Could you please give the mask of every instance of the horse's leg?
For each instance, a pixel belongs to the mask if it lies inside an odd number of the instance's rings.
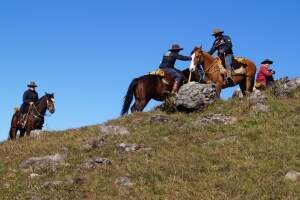
[[[20,129],[20,138],[24,137],[25,133],[25,129]]]
[[[245,95],[246,97],[246,81],[244,80],[239,83],[239,84],[241,91],[244,97]]]
[[[246,90],[246,95],[251,95],[249,94],[253,91],[254,83],[254,76],[247,76],[246,79],[246,84],[245,82],[246,88],[245,87]]]
[[[133,105],[131,107],[131,113],[136,112],[136,100]]]
[[[10,131],[9,132],[9,139],[11,140],[15,140],[17,136],[17,133],[18,129],[14,127],[11,127]]]
[[[26,130],[26,136],[28,136],[29,138],[31,131],[31,130],[32,129],[28,128]]]

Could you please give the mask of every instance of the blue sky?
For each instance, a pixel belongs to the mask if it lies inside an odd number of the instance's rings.
[[[300,76],[299,61],[300,44],[298,35],[300,35],[299,16],[300,2],[295,0],[277,1],[261,1],[257,0],[247,1],[209,1],[189,0],[185,1],[155,0],[148,1],[138,0],[117,1],[75,0],[55,0],[47,1],[33,0],[21,1],[12,0],[0,2],[0,67],[1,71],[0,116],[0,140],[6,139],[10,123],[13,108],[21,104],[22,96],[28,82],[34,80],[39,86],[37,90],[41,96],[45,92],[54,92],[56,100],[56,113],[51,117],[46,119],[45,129],[57,130],[99,123],[118,117],[122,104],[122,99],[131,80],[157,68],[164,52],[169,48],[172,43],[178,43],[185,48],[182,54],[188,54],[195,45],[202,45],[207,51],[211,46],[213,39],[211,32],[213,28],[219,27],[232,37],[235,55],[240,55],[251,59],[258,65],[263,58],[273,58],[276,77],[289,76]],[[184,69],[190,64],[186,62],[177,62],[177,68]],[[222,97],[229,97],[233,89],[222,92]],[[158,102],[151,102],[147,108],[153,107]]]

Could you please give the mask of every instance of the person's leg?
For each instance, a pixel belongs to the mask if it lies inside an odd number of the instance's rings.
[[[27,112],[25,111],[29,109],[25,108],[27,107],[27,103],[23,103],[20,108],[21,113],[24,114]]]
[[[174,82],[172,90],[172,94],[173,92],[174,94],[178,92],[180,85],[181,84],[183,79],[183,75],[181,74],[179,70],[175,69],[172,69],[172,71],[174,78],[175,81]]]
[[[227,78],[231,78],[232,65],[233,59],[233,55],[231,54],[229,54],[225,56],[225,64],[227,71]]]

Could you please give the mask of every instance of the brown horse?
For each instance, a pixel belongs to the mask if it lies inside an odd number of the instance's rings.
[[[152,75],[148,74],[150,75],[145,75],[138,78],[133,79],[128,88],[126,95],[124,99],[121,115],[127,114],[132,101],[135,96],[135,102],[131,108],[131,112],[138,112],[142,111],[151,99],[159,101],[163,101],[167,97],[169,93],[171,93],[173,82],[172,78],[167,76],[163,77],[158,75]],[[182,73],[185,79],[184,82],[187,82],[190,78],[190,81],[198,81],[200,76],[196,73],[190,73],[190,69],[185,69]],[[165,80],[167,80],[167,84]]]
[[[244,96],[245,95],[252,92],[254,84],[256,71],[256,65],[251,61],[245,58],[241,60],[234,59],[233,65],[241,66],[240,70],[243,69],[243,72],[239,73],[232,72],[232,82],[224,81],[224,75],[222,74],[220,65],[222,65],[222,62],[220,58],[215,58],[209,54],[203,51],[201,47],[197,47],[193,50],[195,57],[193,60],[195,66],[202,65],[205,72],[206,77],[209,81],[214,82],[217,90],[219,94],[223,88],[231,87],[239,84],[239,85]]]
[[[52,115],[55,111],[54,98],[54,94],[49,94],[47,93],[42,97],[34,104],[30,105],[27,117],[26,118],[25,124],[24,126],[21,122],[23,117],[23,114],[18,110],[17,109],[13,115],[11,122],[11,126],[9,134],[9,139],[13,140],[17,138],[17,132],[20,131],[20,137],[24,137],[25,131],[27,136],[30,136],[30,131],[38,129],[42,129],[44,122],[44,117],[46,113],[47,109]]]

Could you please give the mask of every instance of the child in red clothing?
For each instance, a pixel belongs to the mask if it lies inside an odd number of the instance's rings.
[[[269,68],[272,63],[273,65],[273,61],[269,60],[270,59],[266,59],[260,63],[262,64],[257,75],[255,86],[256,89],[264,90],[268,86],[267,81],[271,79],[273,79],[273,75],[276,72]]]

